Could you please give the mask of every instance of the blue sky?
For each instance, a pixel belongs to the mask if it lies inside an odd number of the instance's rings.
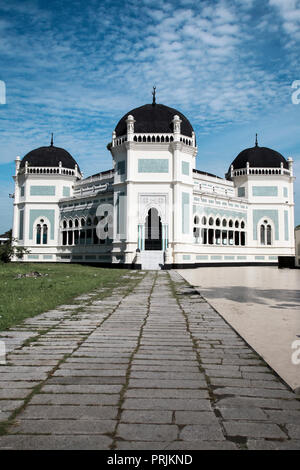
[[[111,168],[111,157],[106,148],[112,132],[120,117],[132,108],[151,102],[152,85],[157,85],[157,102],[177,108],[189,118],[196,132],[198,147],[197,168],[223,176],[231,162],[241,150],[254,145],[255,133],[259,134],[259,145],[276,149],[286,157],[291,156],[295,159],[295,195],[296,201],[295,222],[300,225],[300,106],[292,103],[292,82],[300,79],[300,0],[229,0],[203,1],[182,0],[159,2],[151,0],[129,0],[125,2],[110,0],[35,1],[19,0],[0,0],[0,79],[6,83],[6,104],[0,106],[0,233],[12,226],[12,201],[7,197],[13,190],[14,159],[16,155],[24,156],[31,149],[50,144],[50,133],[54,131],[54,144],[67,149],[78,162],[85,175]]]

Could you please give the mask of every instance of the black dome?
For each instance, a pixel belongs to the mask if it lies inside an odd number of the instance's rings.
[[[50,145],[51,146],[41,147],[33,150],[26,154],[22,160],[20,166],[25,168],[25,163],[28,162],[28,165],[34,167],[58,167],[60,162],[62,163],[62,167],[71,169],[75,169],[76,162],[74,158],[65,150],[61,148]]]
[[[126,120],[128,115],[132,115],[136,121],[134,124],[134,131],[137,133],[173,133],[173,126],[172,122],[174,115],[178,115],[182,121],[181,124],[181,134],[192,138],[193,129],[188,119],[181,113],[175,109],[159,104],[147,104],[134,109],[125,114],[118,123],[115,129],[116,135],[117,137],[125,135],[127,132],[127,127]]]
[[[278,152],[272,149],[265,147],[261,147],[257,146],[250,148],[248,148],[239,153],[239,154],[232,163],[234,170],[246,168],[247,161],[250,167],[265,168],[280,168],[282,162],[284,168],[288,169],[288,164],[285,158]],[[230,167],[229,172],[230,174]]]

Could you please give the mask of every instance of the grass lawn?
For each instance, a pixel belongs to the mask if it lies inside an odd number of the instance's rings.
[[[66,264],[12,263],[4,264],[0,263],[0,331],[17,324],[23,320],[53,308],[61,304],[71,302],[74,297],[99,287],[114,287],[118,285],[124,285],[128,283],[128,279],[123,279],[120,277],[128,272],[123,269],[108,269],[72,264]],[[48,275],[43,277],[15,279],[18,273],[27,273],[35,271]]]

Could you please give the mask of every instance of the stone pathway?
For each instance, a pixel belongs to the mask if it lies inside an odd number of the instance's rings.
[[[0,431],[0,449],[148,449],[152,450],[227,449],[300,449],[300,401],[277,377],[264,362],[207,303],[194,289],[187,285],[177,273],[158,271],[142,275],[131,291],[116,287],[112,295],[101,301],[93,299],[93,293],[82,297],[77,309],[72,306],[63,306],[53,312],[48,312],[25,322],[29,331],[38,329],[36,336],[21,345],[16,340],[15,346],[8,356],[8,364],[0,367]],[[137,277],[136,273],[130,273],[129,278]],[[20,331],[16,328],[16,335],[20,337]],[[13,329],[8,334],[14,336]]]

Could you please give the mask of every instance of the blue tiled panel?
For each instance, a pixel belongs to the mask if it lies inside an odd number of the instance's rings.
[[[120,192],[117,198],[117,234],[122,235],[125,237],[125,217],[126,211],[125,196],[124,192]]]
[[[273,196],[274,197],[278,196],[278,187],[276,186],[253,186],[252,189],[252,194],[253,196],[264,197],[269,197]]]
[[[189,176],[190,171],[189,170],[189,163],[184,161],[182,161],[182,174]]]
[[[19,240],[23,240],[23,234],[24,218],[24,211],[22,210],[20,210],[19,215]]]
[[[120,160],[117,164],[117,171],[119,175],[124,175],[125,173],[125,160],[121,161]]]
[[[141,173],[168,173],[169,169],[169,163],[168,159],[152,159],[148,158],[150,159],[138,159],[138,172]]]
[[[63,189],[63,197],[70,197],[70,187],[64,186]]]
[[[189,233],[189,210],[190,198],[189,193],[182,192],[182,233]]]
[[[238,197],[245,197],[245,187],[239,187],[238,190]]]
[[[33,196],[55,196],[55,186],[30,186],[30,195]]]
[[[285,237],[285,241],[288,241],[289,239],[289,221],[288,212],[286,209],[284,212],[284,223]]]

